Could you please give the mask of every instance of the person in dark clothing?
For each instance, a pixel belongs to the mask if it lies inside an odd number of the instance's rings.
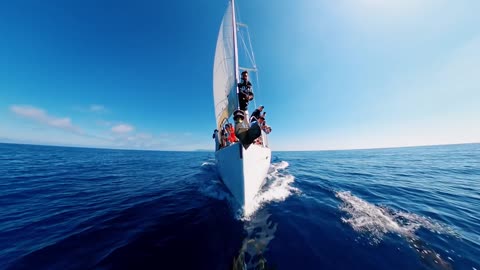
[[[261,127],[258,125],[254,125],[251,127],[249,127],[247,122],[244,121],[245,115],[244,111],[238,110],[234,112],[235,130],[235,134],[245,148],[248,148],[250,144],[252,144],[255,140],[257,138],[261,136]]]
[[[250,118],[250,122],[254,121],[255,120],[256,120],[262,116],[261,113],[263,111],[264,107],[263,105],[254,110]]]
[[[239,92],[253,92],[252,88],[252,84],[251,83],[248,79],[248,71],[243,71],[241,74],[241,81],[238,85],[239,89]]]
[[[254,96],[252,92],[239,92],[239,104],[240,110],[245,111],[247,111],[249,102],[250,101],[252,100]]]
[[[254,120],[250,122],[250,127],[254,126],[255,125],[261,126],[260,127],[262,130],[265,122],[265,118],[263,116],[259,116],[258,119],[252,119]]]
[[[239,103],[240,109],[246,112],[248,108],[248,104],[253,98],[254,97],[251,83],[248,79],[248,72],[243,70],[241,78],[241,82],[238,85],[239,94],[238,92]]]
[[[218,150],[221,148],[221,141],[219,137],[219,134],[218,129],[215,129],[213,134],[212,137],[214,140],[215,138],[215,149]]]

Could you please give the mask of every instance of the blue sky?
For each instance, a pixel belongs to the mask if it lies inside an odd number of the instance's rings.
[[[240,9],[240,20],[249,25],[260,78],[259,85],[254,85],[257,105],[264,104],[267,120],[273,129],[269,140],[273,150],[311,150],[364,148],[480,142],[480,30],[480,1],[408,0],[345,0],[263,1],[241,0],[236,3]],[[219,25],[226,6],[226,1],[11,1],[0,4],[0,142],[7,142],[136,149],[181,150],[213,149],[212,132],[215,126],[212,92],[213,60]]]

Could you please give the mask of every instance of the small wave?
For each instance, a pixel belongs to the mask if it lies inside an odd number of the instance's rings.
[[[291,195],[291,194],[300,192],[299,190],[291,185],[294,181],[295,177],[284,170],[290,165],[286,161],[282,161],[277,163],[272,163],[269,169],[267,176],[265,185],[255,197],[253,203],[244,209],[241,219],[245,220],[249,220],[254,213],[260,208],[264,205],[270,202],[279,202],[283,201]]]
[[[206,161],[202,163],[201,166],[203,167],[207,166],[208,167],[214,166],[216,165],[215,162],[211,161]]]
[[[394,210],[387,207],[374,205],[353,195],[348,191],[336,192],[335,196],[343,201],[340,209],[348,214],[349,218],[342,218],[342,221],[350,225],[355,231],[371,235],[371,240],[373,244],[378,244],[386,233],[395,233],[406,238],[411,247],[414,248],[422,259],[422,262],[430,268],[443,270],[452,269],[451,264],[442,258],[439,254],[427,247],[427,244],[417,237],[415,233],[418,229],[423,228],[435,233],[455,235],[455,232],[447,226],[434,221],[428,218],[411,213],[403,212]]]
[[[285,161],[283,161],[276,163],[272,163],[270,168],[271,172],[272,170],[276,170],[278,173],[278,170],[282,170],[286,169],[289,165],[289,163]]]
[[[200,169],[205,172],[214,173],[216,173],[217,168],[216,166],[216,162],[211,160],[206,160],[208,161],[205,161],[201,164]]]
[[[411,238],[415,236],[415,232],[420,228],[424,228],[436,233],[442,233],[453,234],[452,230],[446,226],[425,217],[410,213],[398,211],[382,206],[378,206],[367,202],[353,195],[348,191],[342,191],[335,194],[337,198],[341,199],[344,203],[339,208],[348,214],[349,218],[342,218],[342,221],[352,226],[355,231],[362,232],[367,232],[372,235],[374,242],[378,243],[386,233],[396,233]]]

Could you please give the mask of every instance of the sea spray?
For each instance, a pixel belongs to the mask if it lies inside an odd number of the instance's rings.
[[[286,170],[290,164],[286,161],[282,161],[277,163],[272,163],[266,178],[264,186],[254,198],[254,200],[248,207],[244,209],[242,219],[249,220],[252,215],[259,209],[264,205],[270,202],[279,202],[283,201],[287,198],[294,193],[298,193],[301,191],[291,185],[294,183],[295,177],[287,172]]]
[[[451,264],[443,259],[439,254],[427,247],[427,244],[422,241],[415,233],[418,229],[423,228],[436,233],[454,234],[452,229],[428,218],[411,213],[394,210],[384,206],[379,206],[372,204],[353,195],[348,191],[336,192],[335,196],[341,200],[340,210],[344,211],[349,216],[341,218],[343,222],[349,224],[355,231],[370,235],[373,244],[377,244],[382,240],[384,235],[388,233],[395,233],[405,238],[412,248],[416,250],[423,263],[435,269],[452,269]]]

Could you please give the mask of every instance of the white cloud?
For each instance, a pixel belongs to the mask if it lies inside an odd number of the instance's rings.
[[[28,105],[12,105],[10,108],[11,111],[17,115],[49,126],[77,133],[82,133],[81,129],[73,125],[70,118],[66,117],[61,118],[49,115],[45,110]]]
[[[22,125],[16,118],[8,119],[10,123],[0,127],[0,141],[7,142],[71,146],[123,149],[168,150],[181,150],[210,149],[211,143],[208,136],[197,136],[188,132],[183,132],[172,134],[151,134],[143,132],[136,132],[136,128],[132,124],[121,123],[114,124],[114,123],[101,120],[93,123],[95,127],[86,128],[84,132],[78,127],[73,124],[70,118],[53,116],[48,114],[46,110],[32,106],[26,105],[12,105],[9,110],[16,115],[36,122],[42,124],[33,131],[31,125]],[[69,133],[62,132],[65,130],[70,131]]]
[[[91,105],[80,106],[76,106],[72,107],[73,110],[84,113],[105,113],[110,111],[103,105],[99,104],[89,104]]]
[[[97,104],[92,104],[91,106],[90,104],[89,111],[92,112],[104,112],[108,109],[106,109],[105,106]]]
[[[46,114],[44,110],[40,109],[31,106],[11,105],[10,110],[18,115],[38,120],[46,118]]]
[[[128,133],[134,130],[134,127],[130,125],[126,124],[120,124],[111,128],[111,131],[117,134],[123,134]]]
[[[57,119],[50,119],[48,123],[49,123],[49,125],[56,127],[68,129],[74,128],[72,124],[70,119],[68,118],[59,118]]]

